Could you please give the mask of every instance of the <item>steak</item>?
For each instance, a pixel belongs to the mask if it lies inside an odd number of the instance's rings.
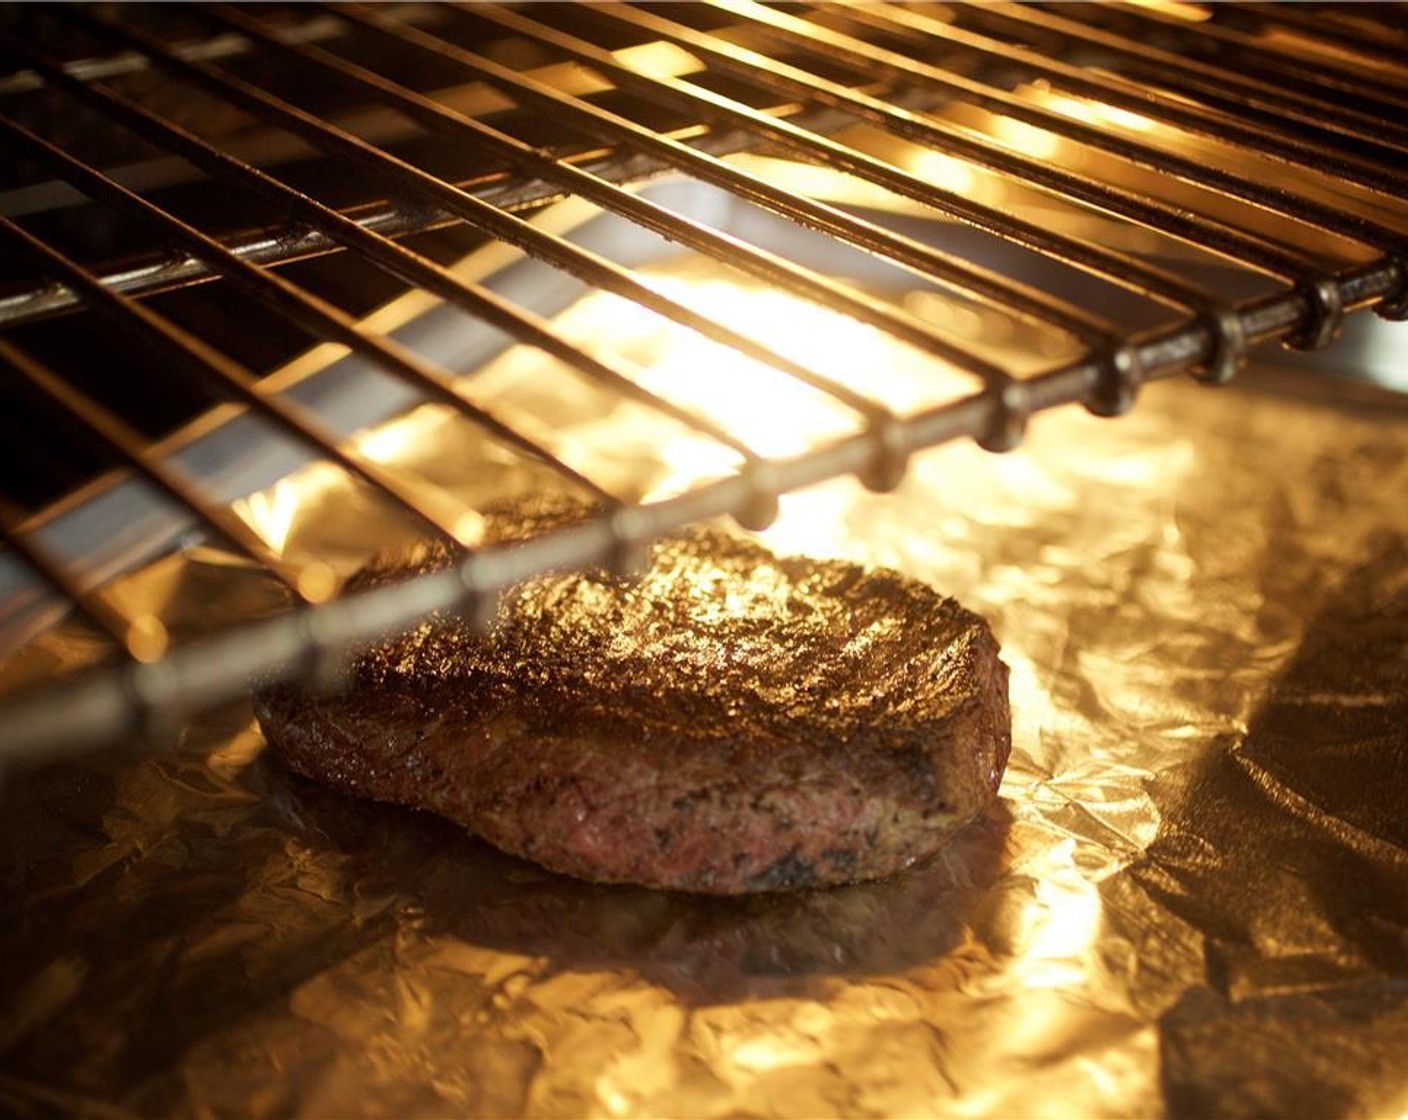
[[[643,576],[632,582],[597,572],[540,576],[506,593],[487,635],[456,615],[439,616],[356,657],[348,690],[333,696],[282,683],[258,692],[254,707],[267,740],[291,769],[347,793],[429,810],[452,819],[503,850],[582,879],[726,895],[823,886],[885,877],[934,852],[993,801],[1010,747],[1007,672],[988,624],[950,599],[897,573],[832,561],[779,557],[758,544],[715,530],[696,528],[655,544]],[[539,499],[485,511],[488,541],[511,541],[584,512],[580,503]],[[349,582],[349,588],[369,586],[450,563],[446,548],[424,544],[411,553],[378,557]]]

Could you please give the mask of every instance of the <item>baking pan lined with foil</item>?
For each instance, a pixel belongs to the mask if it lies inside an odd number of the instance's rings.
[[[769,1114],[1395,1115],[1407,1107],[1401,772],[1405,427],[1401,399],[1322,372],[1395,371],[1401,341],[1365,310],[1402,313],[1403,38],[1368,9],[1271,6],[767,7],[731,1],[713,6],[39,9],[6,23],[0,96],[8,166],[0,377],[88,427],[72,462],[0,511],[14,538],[122,635],[115,646],[13,552],[5,554],[4,768],[0,775],[0,1108],[23,1114],[398,1115]],[[898,568],[991,618],[1012,666],[1016,749],[998,808],[931,864],[869,888],[728,905],[567,882],[511,860],[433,819],[333,798],[272,763],[238,694],[275,662],[335,687],[343,650],[438,606],[484,611],[499,586],[556,564],[629,561],[642,540],[683,520],[734,514],[760,527],[770,548]],[[474,551],[477,508],[512,494],[572,485],[609,492],[619,510],[512,557]],[[364,603],[336,597],[342,581],[379,547],[427,534],[426,516],[470,548],[456,577]],[[1258,364],[1223,394],[1157,380],[1190,369],[1220,381],[1256,342],[1329,342],[1320,373]],[[1006,444],[1031,413],[1029,441],[1013,455],[988,456],[960,436]],[[157,385],[158,416],[134,415],[135,384]],[[746,273],[717,260],[732,237],[751,247]],[[127,750],[68,758],[66,750],[125,736]],[[241,383],[243,410],[196,382]]]
[[[243,702],[133,751],[10,769],[0,796],[5,1029],[0,1094],[20,1114],[108,1105],[120,1114],[627,1115],[1024,1113],[1059,1106],[1086,1115],[1390,1115],[1404,1100],[1407,871],[1397,794],[1404,764],[1403,573],[1408,424],[1387,398],[1366,411],[1242,387],[1221,394],[1169,383],[1118,426],[1067,411],[1035,426],[1027,449],[1001,458],[958,444],[917,462],[914,477],[885,497],[839,482],[784,499],[771,547],[894,567],[951,591],[993,620],[1013,670],[1014,750],[998,808],[933,861],[885,883],[785,898],[723,903],[573,882],[510,859],[430,816],[344,799],[290,775],[270,758]],[[283,504],[291,548],[355,539],[370,528],[357,505],[314,475]],[[195,551],[128,590],[173,625],[220,555]],[[408,450],[457,453],[432,412]],[[82,634],[53,630],[43,646],[56,659]]]

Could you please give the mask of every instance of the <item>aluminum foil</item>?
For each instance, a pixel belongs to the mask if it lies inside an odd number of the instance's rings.
[[[337,796],[290,775],[268,756],[245,703],[231,706],[142,749],[11,772],[0,790],[0,1111],[34,1116],[1014,1116],[1396,1115],[1408,1111],[1408,479],[1408,413],[1238,386],[1217,392],[1173,382],[1148,388],[1130,417],[1105,422],[1072,410],[1039,418],[1024,449],[1002,458],[958,445],[921,456],[899,492],[880,497],[843,482],[790,497],[765,539],[774,549],[892,566],[954,594],[992,620],[1012,669],[1015,750],[997,808],[933,861],[885,883],[731,902],[577,883],[504,856],[439,819]],[[696,447],[644,438],[649,422],[597,398],[542,395],[512,351],[477,384],[523,417],[545,401],[544,431],[618,487],[661,494],[724,466]],[[345,485],[314,468],[239,507],[289,556],[317,556],[345,575],[389,533]],[[368,452],[430,471],[437,485],[467,501],[543,480],[532,468],[466,440],[463,427],[428,407],[369,435]],[[220,554],[195,549],[129,578],[119,591],[182,633],[221,609],[268,610],[269,586]],[[60,629],[9,668],[13,677],[86,659],[83,635]],[[563,319],[620,334],[599,302]],[[669,347],[645,341],[640,364],[657,369]],[[768,412],[759,438],[801,407]]]

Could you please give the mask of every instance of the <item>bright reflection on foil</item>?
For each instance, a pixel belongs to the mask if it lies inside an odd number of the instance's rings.
[[[412,446],[422,436],[416,426],[403,424],[392,421],[359,435],[356,440],[357,449],[365,456],[377,462],[394,462],[399,458],[405,457]]]
[[[557,317],[560,331],[663,399],[718,424],[758,454],[773,457],[796,455],[861,429],[866,419],[830,394],[659,317],[641,306],[600,292],[584,298]],[[466,381],[468,390],[577,466],[605,483],[641,484],[646,500],[672,494],[737,469],[739,457],[716,441],[640,404],[614,398],[528,347],[514,347]],[[775,290],[720,278],[716,269],[687,267],[648,274],[648,282],[660,292],[769,347],[780,355],[903,415],[971,392],[979,386],[973,377],[834,311]],[[543,407],[553,400],[573,402],[572,407]]]
[[[661,329],[657,318],[638,306],[614,300],[603,335],[617,324],[633,338],[652,340],[635,348],[640,382],[648,388],[720,421],[762,455],[783,455],[801,452],[818,440],[855,430],[860,422],[855,413],[832,398],[771,367],[742,356],[695,333],[673,328]],[[759,339],[785,357],[902,412],[974,383],[894,342],[880,332],[833,311],[779,291],[720,280],[694,280],[661,275],[652,280],[656,289],[751,337]]]
[[[254,530],[276,554],[282,552],[299,511],[304,487],[289,479],[283,479],[267,490],[255,493],[235,503],[234,512]],[[311,480],[301,477],[297,482],[306,484]]]
[[[730,431],[759,453],[776,456],[801,453],[817,438],[838,435],[856,426],[849,410],[796,380],[691,332],[672,331],[660,334],[656,343],[637,358],[636,380],[650,390],[726,424]],[[690,286],[685,292],[666,281],[655,285],[677,299],[683,297],[707,314],[749,334],[766,338],[771,326],[790,319],[788,331],[807,338],[809,345],[789,347],[830,354],[828,374],[841,367],[851,376],[863,344],[849,328],[854,325],[830,312],[787,297],[718,283]],[[615,300],[617,315],[610,315],[631,337],[641,338],[654,316],[636,305]]]
[[[1033,897],[1021,913],[1015,933],[1019,955],[1016,972],[1024,985],[1034,988],[1059,988],[1077,981],[1086,972],[1086,955],[1091,951],[1100,928],[1101,904],[1094,884],[1075,866],[1077,844],[1072,838],[1032,852],[1035,865],[1028,869],[1037,882]]]
[[[733,1064],[743,1069],[756,1072],[769,1071],[780,1067],[813,1064],[820,1056],[818,1047],[814,1041],[796,1034],[771,1034],[745,1039],[733,1047],[727,1054],[727,1059]]]

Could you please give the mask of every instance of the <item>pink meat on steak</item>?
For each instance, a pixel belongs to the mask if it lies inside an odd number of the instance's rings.
[[[721,894],[815,887],[884,877],[930,854],[992,802],[1010,749],[1007,672],[985,621],[913,579],[838,562],[778,557],[757,544],[715,531],[694,530],[656,544],[644,577],[628,583],[599,573],[542,576],[507,594],[490,634],[480,636],[460,617],[439,617],[358,657],[348,691],[333,697],[278,684],[256,695],[256,712],[268,741],[292,769],[343,791],[441,813],[505,850],[581,879]],[[487,512],[490,539],[514,539],[564,516],[562,507],[518,504]],[[376,560],[352,581],[360,587],[447,563],[446,552],[429,545],[414,556]]]

